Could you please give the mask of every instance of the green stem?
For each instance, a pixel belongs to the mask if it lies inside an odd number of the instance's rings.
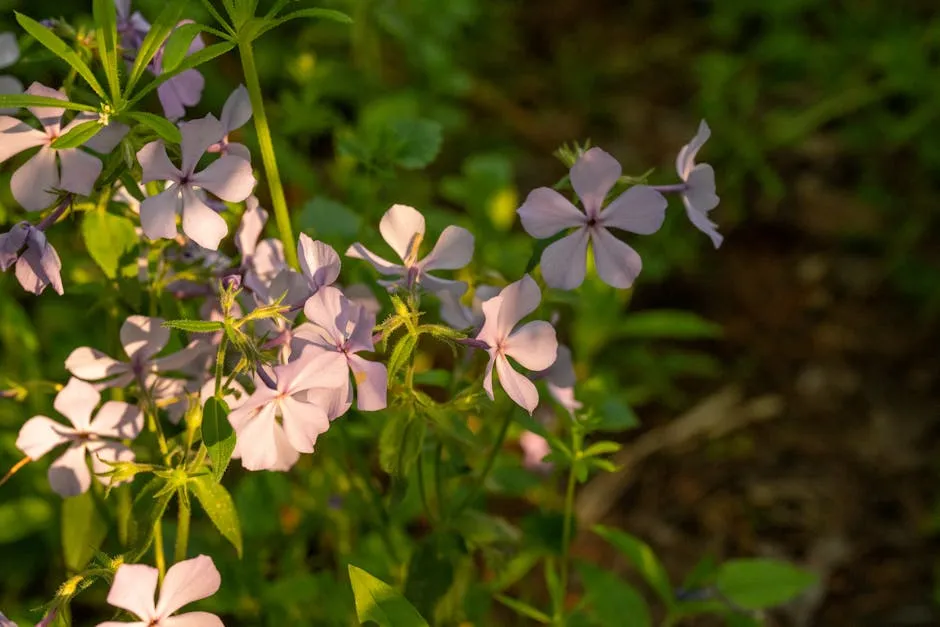
[[[499,432],[482,471],[468,494],[449,515],[448,518],[453,518],[458,515],[472,503],[483,490],[485,482],[495,463],[496,458],[502,447],[512,421],[513,411],[513,407],[509,406]]]
[[[429,522],[433,525],[435,518],[432,510],[431,510],[427,496],[424,468],[425,462],[423,450],[417,461],[417,480],[420,498],[424,510]]]
[[[191,510],[190,501],[184,487],[178,493],[178,520],[176,540],[174,555],[174,563],[178,563],[186,559],[188,547],[188,542],[190,526]]]
[[[576,480],[574,462],[569,467],[565,499],[562,544],[562,554],[559,566],[560,593],[555,601],[556,605],[554,609],[554,620],[559,624],[563,624],[564,604],[567,593],[571,539],[573,523],[573,514]],[[572,436],[572,452],[576,455],[580,452],[577,440]]]
[[[443,519],[446,511],[446,504],[444,498],[442,471],[443,446],[443,442],[438,442],[435,448],[434,475],[435,497],[437,504],[438,517]]]
[[[162,531],[162,519],[157,519],[154,524],[154,544],[155,564],[158,571],[158,580],[162,584],[166,570],[166,566],[164,552],[164,543]]]
[[[224,374],[224,363],[226,351],[227,337],[223,332],[217,352],[216,364],[214,396],[218,399],[222,400],[222,382]]]
[[[283,244],[286,260],[292,268],[299,269],[298,258],[284,191],[280,177],[270,130],[264,107],[264,102],[251,42],[243,40],[238,47],[247,89],[252,108],[254,122],[276,222],[280,238]]]

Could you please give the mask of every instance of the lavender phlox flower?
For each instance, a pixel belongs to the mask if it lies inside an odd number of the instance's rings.
[[[27,421],[20,430],[16,443],[17,448],[34,461],[62,444],[69,444],[69,448],[49,467],[48,478],[52,489],[63,497],[74,496],[85,492],[89,488],[91,479],[85,456],[91,455],[93,469],[96,475],[107,472],[110,466],[103,462],[129,461],[134,458],[133,452],[118,441],[136,437],[142,429],[144,418],[139,408],[122,402],[110,401],[103,405],[92,420],[93,411],[101,401],[101,396],[94,386],[73,377],[55,397],[54,407],[58,413],[66,417],[73,426],[66,426],[45,416],[36,416]],[[99,476],[101,483],[108,484],[108,478]]]
[[[63,295],[63,287],[60,274],[62,265],[56,250],[48,241],[43,231],[27,222],[20,222],[7,233],[0,234],[0,271],[5,271],[15,264],[15,274],[22,287],[27,291],[37,295],[41,294],[47,286],[51,285],[58,294]]]
[[[239,85],[228,98],[224,104],[220,119],[224,132],[224,138],[219,142],[209,147],[208,152],[218,152],[222,154],[231,154],[249,161],[251,160],[250,152],[247,147],[240,143],[230,142],[228,138],[229,134],[245,125],[252,116],[252,109],[248,92],[244,85]]]
[[[205,80],[202,74],[196,69],[188,69],[173,77],[158,86],[157,90],[159,99],[164,111],[165,117],[172,121],[178,120],[184,116],[187,107],[195,107],[199,103],[205,84]],[[163,62],[164,48],[160,48],[154,57],[150,65],[150,70],[157,76],[163,73]],[[187,57],[204,48],[205,44],[198,34],[191,43],[187,53]],[[212,144],[218,143],[224,138],[224,130]],[[182,20],[178,25],[191,24],[193,20]]]
[[[117,568],[107,599],[108,604],[129,612],[141,620],[137,622],[127,623],[115,621],[99,622],[98,627],[225,627],[218,616],[203,611],[172,615],[187,604],[213,596],[221,586],[221,577],[211,558],[205,555],[200,555],[194,558],[178,562],[168,569],[162,583],[158,600],[154,603],[159,575],[157,568],[139,564],[123,564]]]
[[[115,0],[117,23],[117,31],[121,38],[121,47],[126,51],[135,51],[139,49],[144,39],[152,27],[139,11],[131,12],[131,0]]]
[[[240,266],[244,273],[244,285],[254,292],[266,292],[273,278],[287,267],[282,242],[274,238],[260,239],[268,217],[267,211],[260,207],[258,200],[255,196],[250,196],[246,201],[246,208],[235,236],[235,244],[241,255]]]
[[[538,392],[532,381],[512,368],[507,358],[511,357],[523,367],[536,371],[546,370],[556,359],[558,345],[554,327],[547,321],[533,321],[514,329],[518,322],[537,308],[541,298],[539,287],[527,273],[523,278],[507,286],[496,296],[489,299],[482,304],[485,321],[476,339],[485,342],[489,347],[489,358],[484,376],[483,387],[489,397],[493,399],[492,375],[494,367],[503,388],[511,399],[532,414],[538,403]]]
[[[249,197],[256,182],[249,163],[242,159],[230,155],[222,156],[200,172],[195,172],[199,160],[209,146],[222,138],[221,124],[211,115],[201,119],[185,123],[181,127],[183,137],[181,168],[177,168],[169,159],[164,143],[158,140],[145,145],[136,155],[143,169],[142,183],[167,180],[170,184],[163,192],[145,199],[140,208],[141,222],[144,232],[150,239],[175,238],[177,234],[176,215],[182,212],[182,228],[184,233],[202,247],[215,251],[228,230],[225,220],[202,201],[196,192],[197,188],[202,188],[229,202],[240,202]]]
[[[65,126],[60,126],[65,108],[43,106],[27,108],[41,123],[41,129],[35,129],[14,117],[0,116],[0,163],[21,152],[37,146],[40,150],[18,169],[11,178],[10,187],[13,197],[28,211],[42,210],[57,200],[57,193],[53,190],[63,190],[83,196],[89,196],[102,169],[101,160],[78,148],[55,149],[50,146],[59,136],[69,132],[77,125],[88,120],[86,116],[78,116]],[[66,100],[64,93],[33,82],[26,94]]]
[[[267,288],[254,291],[251,296],[255,307],[262,307],[272,305],[280,298],[282,299],[280,304],[289,308],[279,317],[265,318],[254,321],[255,336],[267,339],[264,348],[280,347],[280,362],[286,363],[290,355],[290,345],[293,335],[293,325],[309,293],[306,279],[299,273],[289,268],[285,268],[278,273]]]
[[[352,302],[362,307],[370,314],[376,316],[381,311],[382,305],[369,286],[361,283],[349,285],[342,289],[346,297]]]
[[[667,202],[661,194],[648,186],[636,185],[627,190],[602,209],[603,202],[622,174],[621,166],[611,155],[598,148],[591,148],[583,154],[570,170],[570,181],[585,210],[579,210],[558,191],[545,187],[533,190],[517,212],[527,233],[538,239],[548,238],[562,231],[574,228],[573,232],[546,247],[541,256],[542,274],[548,286],[563,289],[575,289],[585,278],[587,246],[591,243],[598,275],[605,283],[618,288],[629,288],[642,269],[642,260],[634,249],[612,235],[609,229],[615,228],[638,234],[652,234],[660,228],[664,220]]]
[[[489,285],[478,285],[474,291],[470,306],[464,304],[461,297],[452,292],[444,291],[437,293],[441,304],[440,311],[441,319],[452,328],[460,330],[469,328],[478,329],[484,319],[482,303],[499,293],[500,288]]]
[[[717,224],[709,220],[708,213],[718,205],[719,199],[716,193],[715,174],[713,169],[709,164],[703,163],[695,164],[695,156],[710,136],[710,129],[703,119],[694,138],[680,150],[676,160],[676,168],[678,175],[684,182],[685,188],[681,193],[688,217],[695,227],[710,237],[716,249],[721,245],[723,238],[717,231]]]
[[[471,261],[474,245],[474,237],[468,230],[455,226],[446,227],[431,252],[424,259],[418,260],[419,249],[425,234],[425,220],[422,214],[410,206],[395,204],[384,214],[379,227],[381,235],[402,260],[402,264],[392,263],[376,255],[356,241],[345,253],[349,257],[366,260],[382,275],[399,277],[393,280],[379,280],[380,284],[391,290],[398,286],[410,289],[417,284],[432,292],[448,291],[461,295],[467,290],[467,284],[462,281],[440,279],[428,273],[432,270],[454,270],[462,268]]]
[[[19,58],[20,53],[16,38],[13,33],[5,32],[0,34],[0,70],[7,68],[14,64]],[[8,75],[0,75],[0,95],[14,95],[23,93],[23,85],[16,77]],[[11,115],[17,112],[17,108],[0,108],[0,115]]]
[[[541,372],[537,373],[536,377],[544,380],[551,396],[573,417],[576,411],[582,408],[583,404],[574,397],[574,388],[576,380],[571,350],[566,346],[559,344],[556,360],[549,368]]]
[[[347,384],[346,365],[341,355],[327,351],[320,351],[311,346],[290,362],[273,368],[275,387],[270,387],[257,379],[254,394],[228,416],[237,436],[236,453],[247,470],[288,470],[296,461],[301,453],[312,453],[318,436],[329,428],[329,419],[324,409],[308,401],[304,392],[315,386],[334,388]]]

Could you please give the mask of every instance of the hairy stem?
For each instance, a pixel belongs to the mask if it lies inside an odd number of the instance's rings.
[[[252,108],[254,122],[279,236],[283,244],[285,257],[289,265],[295,269],[299,269],[298,258],[284,191],[280,177],[271,135],[264,107],[264,102],[251,42],[243,40],[238,47],[247,89]]]
[[[158,579],[162,585],[166,569],[164,550],[164,542],[162,530],[162,519],[157,519],[154,524],[154,543],[153,541],[155,560],[155,565],[158,570]]]

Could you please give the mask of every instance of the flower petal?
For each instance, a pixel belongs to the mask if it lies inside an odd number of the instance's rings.
[[[140,207],[140,219],[143,232],[146,237],[152,240],[161,239],[173,239],[178,234],[176,220],[176,216],[182,209],[181,188],[174,184],[159,194],[145,198]]]
[[[589,231],[585,226],[545,247],[540,262],[541,272],[546,284],[550,287],[567,290],[575,289],[582,284],[586,271],[587,246],[589,238]]]
[[[627,190],[613,201],[600,213],[599,220],[601,226],[607,228],[617,228],[634,233],[647,235],[654,233],[660,229],[664,221],[667,202],[664,196],[659,192],[645,185],[637,185]]]
[[[361,243],[356,242],[347,249],[346,254],[347,257],[364,260],[371,264],[380,273],[386,275],[404,275],[405,273],[403,266],[390,262],[376,255],[366,248]]]
[[[537,283],[526,273],[521,279],[505,287],[500,293],[501,302],[497,322],[497,332],[500,339],[506,338],[521,319],[534,311],[540,303],[541,293]]]
[[[307,390],[300,396],[307,401],[305,402],[321,407],[331,421],[341,416],[347,412],[352,405],[353,391],[351,381],[347,378],[346,382],[339,386],[331,388],[316,387]]]
[[[419,244],[425,233],[425,220],[423,215],[414,208],[406,205],[394,204],[382,217],[379,227],[381,235],[403,261],[407,258],[415,245]]]
[[[169,119],[175,121],[185,115],[185,107],[193,107],[199,103],[205,84],[204,76],[198,70],[189,69],[177,75],[160,85],[157,90],[159,99],[165,115]],[[159,65],[162,65],[162,57],[160,57]],[[201,39],[197,36],[194,42]],[[222,139],[221,134],[216,141]]]
[[[710,220],[705,213],[698,211],[693,207],[691,207],[689,201],[684,198],[684,202],[686,206],[686,212],[688,217],[695,227],[710,237],[715,248],[719,248],[723,240],[723,236],[717,231],[718,225]]]
[[[239,85],[229,96],[224,105],[221,114],[220,121],[226,134],[243,126],[252,116],[252,109],[248,92],[244,85]]]
[[[78,149],[57,150],[60,162],[61,170],[60,188],[84,197],[90,195],[102,170],[102,162],[97,158]]]
[[[603,228],[597,228],[592,233],[592,244],[597,272],[601,279],[610,286],[623,289],[630,288],[642,269],[642,261],[638,253],[628,245],[614,237],[610,232]]]
[[[507,359],[503,357],[497,357],[495,361],[495,367],[501,385],[508,396],[517,404],[524,408],[531,415],[538,403],[538,392],[534,384],[525,376],[513,370]]]
[[[40,122],[48,135],[59,135],[61,119],[65,111],[63,107],[34,106],[27,108]],[[68,97],[60,90],[56,90],[45,86],[37,82],[33,82],[25,93],[28,95],[46,97],[66,101]]]
[[[120,330],[120,341],[127,355],[133,360],[146,361],[165,347],[170,338],[170,330],[162,326],[164,321],[162,318],[134,315],[127,318]]]
[[[180,187],[183,205],[182,214],[182,231],[197,244],[209,250],[217,250],[220,242],[227,235],[228,227],[224,219],[216,212],[203,202],[190,186],[186,185]]]
[[[493,371],[497,354],[495,350],[489,350],[489,358],[486,366],[482,385],[487,395],[491,401],[494,400],[493,383]]]
[[[72,497],[86,492],[91,485],[91,475],[87,464],[85,445],[71,445],[50,467],[47,474],[51,489],[62,497]]]
[[[676,168],[678,176],[684,181],[686,181],[695,164],[695,158],[698,152],[710,136],[710,129],[705,121],[706,120],[702,120],[696,134],[690,142],[681,148],[677,156],[676,163]]]
[[[588,217],[557,191],[546,187],[542,187],[531,191],[523,204],[517,211],[524,229],[530,236],[540,239],[550,237],[564,229],[581,226],[586,223]]]
[[[47,146],[42,146],[40,150],[15,172],[10,181],[10,188],[13,196],[26,211],[38,211],[47,207],[57,200],[57,195],[49,191],[58,188],[60,179],[54,151]]]
[[[498,320],[503,301],[502,296],[498,295],[484,301],[481,305],[481,308],[484,320],[481,328],[475,339],[485,342],[490,348],[494,348],[504,337],[499,334]]]
[[[585,152],[578,160],[570,170],[570,180],[575,191],[581,200],[585,209],[585,213],[589,218],[597,215],[604,200],[621,175],[622,171],[620,164],[608,153],[599,148],[595,147]]]
[[[258,243],[255,251],[251,259],[251,266],[249,274],[253,273],[260,284],[253,285],[249,284],[247,286],[254,291],[266,291],[272,281],[278,274],[287,269],[282,241],[275,239],[265,239]]]
[[[199,160],[205,153],[209,146],[222,140],[225,132],[220,122],[212,114],[205,117],[180,124],[180,130],[183,138],[181,146],[182,156],[181,172],[185,175],[192,175]]]
[[[534,321],[521,326],[504,341],[504,353],[529,370],[540,371],[547,369],[555,362],[558,350],[558,344],[554,327],[547,321]]]
[[[52,285],[54,290],[61,296],[64,292],[61,280],[61,261],[55,249],[46,239],[45,234],[37,229],[31,228],[27,235],[26,248],[19,257],[16,267],[16,277],[24,289],[35,294],[40,294],[47,285]]]
[[[236,247],[244,258],[252,256],[256,250],[257,244],[268,218],[268,214],[259,204],[258,199],[254,196],[250,196],[246,201],[246,208],[242,216],[235,238]]]
[[[282,418],[283,427],[288,441],[295,450],[301,453],[312,453],[319,435],[327,431],[329,427],[329,418],[323,409],[317,405],[286,397],[279,402]]]
[[[573,359],[571,351],[567,346],[559,344],[558,347],[556,360],[547,368],[542,371],[539,375],[549,383],[562,388],[573,388],[576,382],[576,377],[573,364]]]
[[[0,117],[0,136],[2,140],[0,144],[0,162],[4,162],[11,157],[27,149],[45,144],[50,142],[44,132],[33,128],[18,119],[4,115]]]
[[[191,612],[165,618],[160,621],[159,627],[224,627],[223,623],[219,617],[211,613],[199,611],[201,612]]]
[[[337,342],[345,342],[347,326],[355,320],[352,304],[345,297],[340,290],[332,286],[326,286],[309,298],[305,304],[304,311],[308,321],[322,328],[330,338]]]
[[[221,586],[221,577],[211,558],[205,555],[200,555],[194,558],[178,562],[167,571],[163,581],[156,609],[156,616],[162,619],[167,617],[188,604],[212,596]]]
[[[19,432],[15,446],[32,460],[37,460],[56,447],[70,441],[70,436],[74,433],[73,429],[44,416],[35,416],[24,423]]]
[[[140,564],[123,564],[117,568],[107,599],[108,604],[128,611],[138,617],[147,621],[155,616],[154,598],[158,580],[158,569]]]
[[[92,414],[101,399],[101,395],[95,387],[89,383],[73,377],[67,383],[58,393],[54,400],[53,405],[57,412],[69,419],[76,429],[80,431],[88,431]]]
[[[335,350],[326,349],[309,342],[303,346],[299,355],[295,355],[293,359],[288,363],[274,368],[278,389],[281,394],[291,396],[312,387],[323,387],[330,388],[342,385],[348,380],[348,367],[343,354]]]
[[[19,59],[20,53],[16,37],[13,33],[8,32],[0,33],[0,69],[6,68],[14,64]]]
[[[131,130],[127,125],[112,120],[93,137],[82,145],[94,151],[105,155],[110,154],[127,134]]]
[[[182,177],[182,173],[170,160],[167,154],[165,144],[159,140],[146,144],[135,154],[142,168],[142,176],[141,183],[147,183],[155,181],[171,181],[178,182]]]
[[[448,292],[459,298],[468,290],[468,283],[461,281],[444,279],[425,273],[419,274],[418,284],[426,290],[439,295],[443,293]]]
[[[192,184],[204,188],[223,200],[230,202],[240,202],[249,197],[256,184],[250,163],[238,157],[231,155],[227,155],[220,158],[198,173],[191,177]]]
[[[315,291],[326,285],[330,285],[335,282],[339,275],[341,266],[340,258],[333,248],[319,240],[315,241],[305,234],[301,233],[299,237],[297,250],[302,273],[306,277],[311,289]]]
[[[251,161],[251,153],[247,146],[237,142],[229,142],[225,147],[223,154],[239,158],[249,162]]]
[[[141,432],[144,422],[144,415],[138,407],[127,403],[115,401],[108,401],[99,410],[90,424],[89,431],[104,437],[108,437],[116,439],[134,439]]]
[[[453,270],[462,268],[469,264],[473,256],[474,244],[474,237],[469,231],[461,227],[451,225],[446,227],[432,250],[418,265],[424,271],[438,269]]]
[[[159,358],[152,359],[152,366],[159,372],[165,372],[175,370],[185,370],[187,366],[205,357],[207,352],[215,352],[212,347],[198,340],[194,340],[181,350]]]
[[[73,350],[66,359],[65,364],[66,370],[76,377],[87,380],[95,380],[126,373],[129,368],[128,364],[116,360],[108,356],[99,350],[88,347],[80,347]]]
[[[375,411],[383,409],[387,406],[387,384],[388,374],[385,364],[366,360],[356,355],[348,355],[349,366],[352,371],[356,383],[357,401],[357,408],[361,411]]]
[[[243,467],[249,470],[274,470],[285,471],[290,469],[299,457],[299,453],[291,447],[282,428],[275,420],[275,407],[273,403],[267,403],[255,417],[247,421],[237,433],[236,453],[240,455]]]

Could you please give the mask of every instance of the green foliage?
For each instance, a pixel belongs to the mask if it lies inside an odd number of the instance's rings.
[[[408,600],[387,584],[360,568],[350,564],[348,568],[350,580],[355,598],[357,614],[360,622],[364,624],[368,621],[372,621],[380,627],[422,627],[428,624],[408,601]]]
[[[592,564],[582,562],[577,564],[577,570],[582,579],[586,595],[585,601],[590,615],[598,626],[615,625],[623,625],[623,627],[648,627],[653,624],[650,612],[643,598],[636,589],[612,574]]]
[[[215,477],[208,474],[194,476],[189,482],[188,486],[216,528],[235,548],[240,559],[243,553],[243,542],[240,522],[235,505],[228,491],[218,481]]]
[[[207,400],[202,410],[202,440],[208,451],[212,474],[217,482],[221,481],[227,468],[236,445],[236,436],[228,419],[229,409],[224,400],[213,397]]]
[[[787,602],[816,583],[817,578],[814,574],[785,562],[769,559],[747,559],[731,560],[721,565],[716,574],[715,580],[718,590],[734,604],[745,609],[761,609],[775,606]]]
[[[95,555],[101,546],[107,535],[108,530],[106,521],[99,510],[99,506],[91,492],[87,492],[81,495],[64,499],[62,507],[62,519],[66,522],[62,526],[62,547],[66,568],[71,572],[81,571]]]
[[[23,497],[0,503],[0,544],[6,544],[16,542],[33,534],[47,526],[53,518],[53,509],[47,501],[39,497]]]
[[[136,232],[134,223],[124,217],[115,215],[103,210],[95,209],[85,213],[82,219],[81,231],[88,253],[108,278],[115,279],[119,273],[123,257],[137,246],[139,238]]]

